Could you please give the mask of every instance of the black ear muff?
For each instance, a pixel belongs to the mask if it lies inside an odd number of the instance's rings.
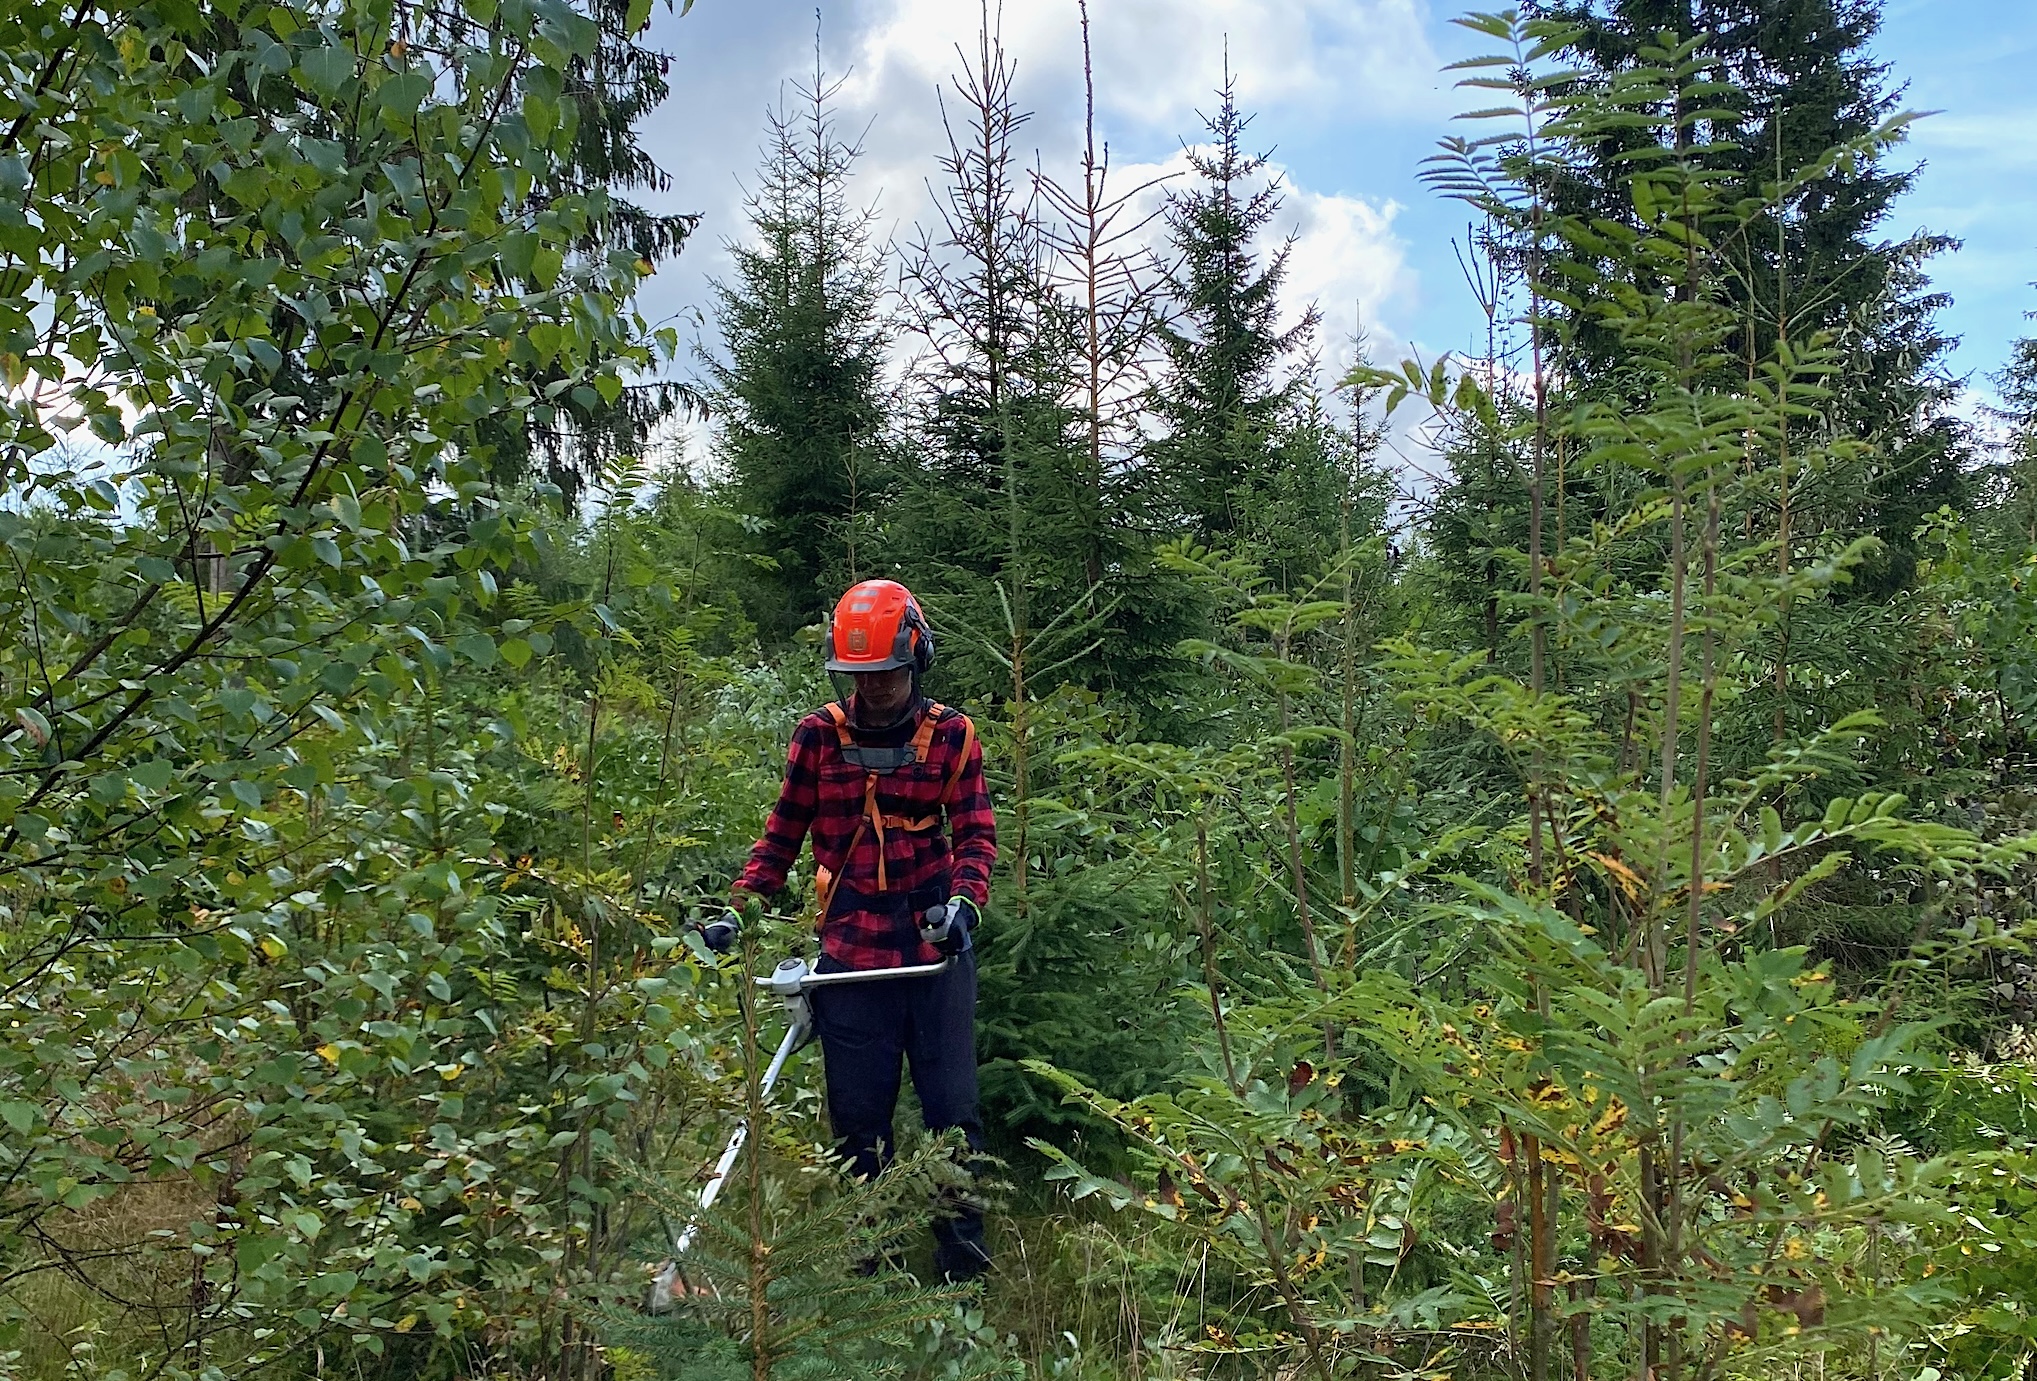
[[[909,633],[916,634],[910,645],[910,654],[915,672],[922,677],[932,668],[935,655],[935,640],[933,632],[915,601],[908,604],[905,616],[901,621],[900,636],[903,640]]]

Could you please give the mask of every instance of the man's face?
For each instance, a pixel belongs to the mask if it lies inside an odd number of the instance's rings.
[[[853,673],[856,694],[863,710],[875,721],[881,722],[902,712],[911,696],[912,674],[909,666],[889,670]]]

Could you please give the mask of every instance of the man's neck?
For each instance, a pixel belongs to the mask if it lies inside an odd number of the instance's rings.
[[[909,697],[900,710],[883,723],[871,723],[861,696],[852,695],[850,703],[851,720],[855,727],[875,732],[880,732],[893,729],[917,717],[924,707],[924,698],[917,696]]]

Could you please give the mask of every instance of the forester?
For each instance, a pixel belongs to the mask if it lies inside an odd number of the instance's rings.
[[[861,1176],[878,1174],[896,1146],[893,1123],[903,1067],[909,1068],[929,1131],[957,1129],[973,1153],[982,1143],[974,1036],[976,969],[973,941],[996,856],[995,826],[974,726],[965,715],[925,698],[921,681],[934,662],[935,636],[914,596],[897,582],[871,579],[851,587],[837,605],[827,630],[827,670],[852,678],[853,694],[803,719],[792,737],[779,798],[735,888],[734,907],[702,933],[710,947],[726,951],[737,933],[743,897],[779,892],[804,840],[811,836],[816,867],[821,956],[816,973],[892,969],[953,961],[939,974],[817,988],[810,1001],[823,1052],[828,1113],[842,1153]],[[979,1205],[952,1203],[935,1225],[937,1267],[950,1280],[977,1278],[990,1266]]]

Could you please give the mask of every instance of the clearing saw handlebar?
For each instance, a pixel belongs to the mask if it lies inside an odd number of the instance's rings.
[[[823,987],[915,977],[931,977],[945,972],[954,961],[946,958],[934,964],[881,969],[817,972],[805,958],[794,957],[782,960],[770,975],[755,977],[754,984],[780,998],[788,1017],[788,1031],[777,1055],[764,1078],[763,1091],[768,1094],[787,1055],[808,1043],[814,1029],[808,994]]]
[[[888,968],[823,972],[814,970],[808,960],[795,957],[782,960],[772,974],[754,978],[756,985],[782,997],[826,986],[912,977],[937,975],[946,971],[953,961],[946,959],[930,964]]]

